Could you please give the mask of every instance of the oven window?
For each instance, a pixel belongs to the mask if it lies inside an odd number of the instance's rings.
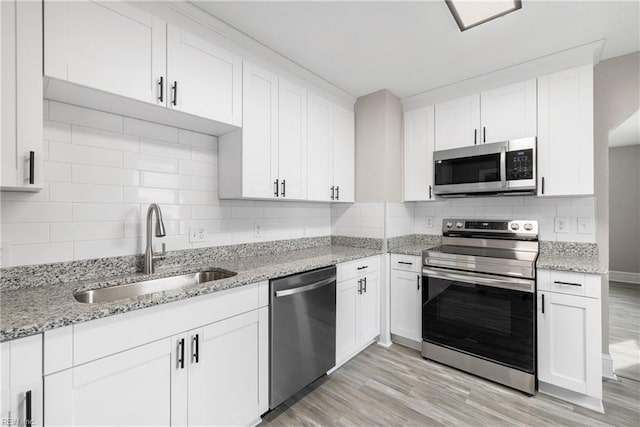
[[[534,294],[424,276],[423,299],[423,319],[422,332],[424,340],[476,355],[505,365],[532,373],[534,372],[534,316]]]
[[[500,181],[500,153],[445,160],[439,160],[435,162],[435,185],[443,185],[490,182]]]

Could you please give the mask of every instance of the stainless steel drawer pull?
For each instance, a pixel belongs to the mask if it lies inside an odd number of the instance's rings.
[[[33,425],[32,418],[32,391],[30,390],[25,393],[25,401],[26,399],[25,406],[25,426],[31,426]]]
[[[192,363],[199,363],[199,334],[195,334],[192,338]]]
[[[365,266],[357,267],[357,270],[362,270],[368,268],[368,267],[367,265],[363,265]]]
[[[185,342],[184,338],[183,338],[178,341],[177,345],[178,349],[177,350],[178,354],[177,361],[177,368],[180,369],[184,369],[184,362]]]
[[[413,265],[413,263],[404,261],[398,261],[398,264],[409,265]]]
[[[554,281],[555,284],[563,285],[576,286],[582,286],[582,284],[569,282],[558,281]]]
[[[304,286],[299,287],[295,288],[278,291],[275,292],[275,297],[281,297],[285,296],[292,295],[317,289],[324,286],[330,285],[336,281],[335,277],[325,279],[321,281]]]
[[[419,275],[417,275],[417,290],[420,290],[420,284],[421,276]]]

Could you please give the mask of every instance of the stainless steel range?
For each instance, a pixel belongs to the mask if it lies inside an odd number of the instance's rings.
[[[518,220],[481,220],[445,219],[443,223],[443,245],[423,252],[422,337],[422,357],[434,360],[531,394],[535,392],[536,343],[535,327],[535,265],[538,254],[538,221]]]

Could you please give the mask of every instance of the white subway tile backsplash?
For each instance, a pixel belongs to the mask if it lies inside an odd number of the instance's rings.
[[[179,204],[198,205],[214,205],[219,203],[218,194],[217,192],[199,191],[194,191],[180,190],[179,195]]]
[[[71,164],[67,163],[48,161],[43,161],[43,173],[47,180],[47,181],[66,182],[71,182]]]
[[[193,147],[197,147],[203,149],[212,150],[217,151],[218,142],[218,138],[214,136],[204,134],[182,129],[179,129],[178,136],[178,140],[180,144],[189,145]]]
[[[99,129],[108,130],[118,132],[122,132],[123,128],[123,117],[117,115],[53,101],[49,101],[49,120]]]
[[[124,118],[124,128],[123,132],[127,134],[164,141],[177,143],[179,139],[178,136],[178,129],[156,123],[125,117]]]
[[[42,243],[22,245],[11,245],[9,252],[9,265],[27,265],[67,261],[73,259],[73,243],[69,242],[63,243]]]
[[[0,205],[2,216],[2,224],[12,223],[35,222],[49,222],[70,221],[72,218],[72,207],[71,203],[33,202],[4,202]]]
[[[49,242],[49,222],[43,223],[8,223],[2,225],[2,238],[3,244],[23,244],[44,243]]]
[[[122,152],[111,150],[58,142],[50,141],[49,146],[49,159],[53,161],[90,165],[108,166],[115,167],[121,167],[123,160]]]
[[[185,175],[191,175],[209,177],[217,177],[217,160],[214,164],[203,162],[188,160],[182,160],[182,158],[179,162],[179,173]]]
[[[131,153],[125,153],[123,155],[123,164],[124,168],[172,173],[178,172],[178,160],[165,157],[154,156],[145,154]]]
[[[124,203],[137,203],[148,204],[152,203],[165,204],[174,204],[178,203],[178,194],[177,190],[139,187],[124,187]]]
[[[194,220],[199,219],[212,219],[231,218],[231,207],[211,205],[195,205],[191,207],[192,213],[192,217]]]
[[[145,172],[141,172],[141,186],[146,187],[166,188],[173,189],[191,189],[191,177],[183,175],[152,172]]]
[[[218,181],[216,177],[191,176],[191,190],[202,191],[217,192],[218,188]]]
[[[108,239],[81,241],[72,242],[73,248],[73,259],[77,260],[98,258],[129,255],[143,252],[143,245],[140,238],[124,238],[120,239]]]
[[[141,138],[140,141],[140,152],[147,154],[180,159],[191,159],[191,147],[186,146],[175,143],[169,143],[151,139]]]
[[[93,222],[81,222],[59,223],[51,224],[51,241],[54,242],[94,240],[103,239],[114,239],[123,237],[123,221],[104,221],[99,223]]]
[[[58,202],[86,202],[123,203],[123,191],[122,187],[113,185],[102,185],[52,182],[50,185],[51,201]]]
[[[132,220],[137,220],[140,215],[139,204],[125,204],[103,203],[73,203],[73,221],[93,221]]]
[[[43,137],[45,140],[49,140],[61,142],[71,142],[71,125],[64,123],[56,122],[45,120],[43,123]]]
[[[116,132],[113,132],[79,126],[72,126],[71,141],[75,144],[115,150],[129,151],[136,152],[140,150],[140,143],[138,137],[131,136]]]
[[[135,170],[107,167],[93,166],[74,164],[72,167],[72,181],[75,183],[100,184],[108,184],[122,186],[138,186],[140,183],[139,171]]]

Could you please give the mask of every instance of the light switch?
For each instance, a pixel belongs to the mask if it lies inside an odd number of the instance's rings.
[[[577,232],[581,234],[593,234],[594,232],[594,218],[589,218],[581,217],[583,218],[578,218],[578,227]]]

